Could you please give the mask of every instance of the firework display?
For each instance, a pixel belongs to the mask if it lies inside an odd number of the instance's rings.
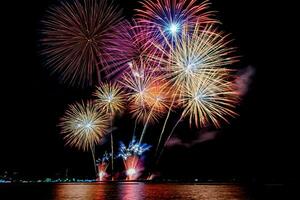
[[[237,76],[234,69],[239,60],[230,35],[221,30],[221,24],[215,17],[215,13],[209,9],[210,2],[206,0],[199,2],[195,0],[141,0],[141,9],[136,9],[136,14],[132,20],[123,20],[119,9],[107,0],[67,0],[48,11],[48,17],[43,21],[44,25],[42,43],[43,49],[42,54],[47,58],[47,65],[51,66],[54,72],[59,74],[62,81],[70,85],[91,86],[96,87],[93,95],[95,100],[70,105],[65,114],[61,119],[59,125],[67,145],[85,151],[90,150],[96,154],[95,147],[102,139],[110,136],[110,143],[111,153],[105,155],[97,161],[98,169],[98,181],[107,180],[108,175],[106,171],[109,164],[112,168],[111,177],[114,177],[114,159],[122,158],[126,174],[126,180],[137,180],[141,175],[144,168],[144,153],[155,146],[156,150],[153,160],[158,160],[165,146],[180,122],[187,120],[191,129],[209,128],[221,128],[223,123],[230,123],[230,119],[238,115],[235,108],[240,99],[235,80]],[[114,156],[113,123],[117,113],[123,112],[125,116],[130,115],[135,122],[132,139],[128,146],[121,142],[118,154]],[[161,133],[148,133],[147,127],[155,124],[159,129]],[[152,141],[159,141],[155,144],[149,145],[143,142],[148,139],[145,135],[152,137]],[[173,118],[178,119],[174,124]]]

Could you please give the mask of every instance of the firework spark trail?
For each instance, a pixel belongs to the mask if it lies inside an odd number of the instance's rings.
[[[111,134],[110,132],[111,140],[111,154],[112,154],[111,158],[112,178],[113,180],[114,162],[114,150],[113,145],[114,147],[113,138],[112,123],[113,119],[113,115],[117,112],[119,112],[123,110],[125,106],[125,95],[122,91],[122,89],[118,84],[114,83],[103,83],[98,87],[97,88],[95,93],[94,91],[94,95],[97,99],[95,100],[97,105],[100,110],[104,111],[110,115],[110,122]]]
[[[97,145],[106,134],[109,126],[109,120],[107,116],[103,112],[99,112],[98,110],[94,105],[92,101],[82,102],[80,103],[76,103],[69,105],[69,106],[64,115],[60,120],[59,127],[61,127],[61,134],[63,134],[67,146],[74,147],[80,150],[86,151],[91,150],[95,167],[95,163],[94,148],[96,143]]]
[[[135,138],[133,138],[130,142],[127,148],[123,142],[120,142],[118,157],[122,157],[121,158],[126,160],[129,156],[135,155],[142,156],[143,153],[150,150],[151,147],[152,146],[145,143],[140,143],[135,140]]]
[[[181,116],[174,126],[173,127],[170,133],[167,138],[163,144],[163,146],[160,152],[157,150],[159,150],[159,146],[162,138],[162,133],[160,136],[158,144],[155,152],[156,164],[159,162],[160,158],[163,153],[164,149],[164,146],[167,144],[171,137],[174,131],[183,118],[184,117],[182,114]]]
[[[133,132],[132,137],[132,139],[133,141],[136,136],[137,124],[137,121],[138,123],[137,117],[135,120]]]
[[[149,113],[145,123],[144,126],[144,127],[141,134],[140,138],[139,143],[141,143],[144,137],[144,135],[146,131],[148,124],[148,123],[155,108],[155,104],[157,103],[157,100],[156,100]]]
[[[101,80],[100,70],[100,64],[103,65],[106,61],[107,53],[105,48],[111,41],[111,32],[112,28],[120,23],[122,19],[121,14],[121,10],[116,7],[112,3],[107,0],[85,0],[83,1],[75,0],[70,3],[68,2],[62,2],[49,10],[46,17],[42,22],[44,26],[41,32],[42,34],[41,45],[43,49],[41,52],[46,58],[46,65],[50,67],[53,73],[59,74],[61,81],[71,86],[82,86],[80,87],[90,86]]]
[[[95,145],[93,145],[89,144],[92,154],[92,157],[94,165],[95,174],[97,175],[98,173],[96,165],[95,152]]]
[[[102,157],[96,160],[97,163],[101,163],[108,162],[111,156],[111,155],[106,152],[105,152]]]
[[[155,155],[157,155],[158,151],[162,138],[163,135],[166,127],[166,125],[170,115],[175,102],[177,93],[178,91],[178,90],[177,88],[174,95],[173,93],[173,97],[171,103],[169,107],[168,112],[163,125],[162,130],[159,137],[158,143],[156,148]]]
[[[148,124],[149,121],[153,111],[157,112],[158,109],[161,116],[162,115],[163,115],[168,108],[169,106],[170,108],[171,91],[170,87],[166,81],[164,81],[164,76],[156,81],[155,82],[149,89],[148,91],[149,95],[150,98],[146,99],[151,108],[150,112],[145,124],[140,138],[140,144],[142,141],[147,128]]]

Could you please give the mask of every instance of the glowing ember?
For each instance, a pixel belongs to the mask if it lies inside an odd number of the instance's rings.
[[[132,168],[129,168],[126,172],[127,176],[132,176],[136,174],[137,173],[136,169]]]
[[[179,25],[175,23],[171,23],[173,24],[170,24],[169,29],[168,29],[172,35],[176,35],[178,33],[179,29]]]

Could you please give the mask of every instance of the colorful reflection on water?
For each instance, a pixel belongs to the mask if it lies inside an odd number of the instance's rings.
[[[111,200],[115,199],[126,200],[163,200],[168,199],[189,200],[229,200],[246,200],[246,195],[242,187],[237,185],[214,185],[170,184],[156,184],[134,183],[120,183],[116,184],[108,183],[100,183],[98,184],[61,184],[55,185],[53,193],[53,199],[58,200]]]

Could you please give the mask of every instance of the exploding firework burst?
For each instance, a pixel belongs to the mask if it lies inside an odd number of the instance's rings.
[[[154,44],[165,56],[163,60],[159,57],[153,59],[159,59],[166,67],[166,73],[169,80],[177,86],[183,85],[190,81],[197,82],[198,77],[207,74],[214,73],[215,70],[220,70],[220,68],[224,68],[238,61],[238,57],[234,55],[235,51],[235,48],[230,46],[231,41],[228,34],[218,31],[218,29],[210,25],[203,29],[202,30],[198,24],[191,30],[188,26],[182,33],[182,37],[179,41],[178,39],[175,47],[171,48],[172,45],[166,41],[171,50],[170,52],[165,50],[163,46],[158,44]]]
[[[144,101],[131,101],[129,106],[129,110],[133,117],[137,119],[137,121],[142,122],[145,124],[158,122],[159,119],[163,117],[168,108],[170,101],[170,91],[166,90],[165,91],[169,93],[160,93],[159,95],[151,92],[155,92],[155,90],[162,90],[166,88],[149,88],[148,91],[149,93],[144,95]],[[160,86],[156,86],[159,87],[163,87],[161,84]],[[153,96],[156,95],[158,96]]]
[[[220,127],[220,121],[222,120],[228,123],[227,116],[235,117],[234,116],[238,115],[233,111],[238,101],[238,94],[234,83],[228,80],[228,74],[223,71],[211,73],[209,76],[204,75],[199,77],[197,82],[190,82],[184,86],[182,100],[184,111],[183,109],[182,117],[189,116],[189,120],[190,126],[194,121],[196,127],[201,126],[203,127],[211,124],[217,127]]]
[[[139,64],[136,63],[132,63],[132,69],[130,73],[125,73],[122,79],[121,85],[122,83],[126,89],[127,88],[129,92],[130,112],[137,120],[145,123],[147,125],[148,121],[153,122],[157,121],[158,118],[162,116],[167,109],[171,93],[169,89],[168,83],[164,81],[164,76],[162,76],[160,72],[153,70],[149,70],[144,62]]]
[[[169,85],[165,80],[163,76],[159,76],[161,77],[157,77],[157,78],[146,91],[147,95],[145,95],[145,101],[149,106],[150,107],[154,107],[155,110],[159,111],[159,113],[163,113],[166,112],[166,111],[169,106],[172,96],[176,94],[172,93],[174,92]]]
[[[117,112],[119,112],[123,110],[125,106],[125,95],[122,91],[122,89],[118,84],[114,83],[102,83],[97,88],[95,92],[94,93],[95,98],[96,96],[95,104],[104,112],[113,114]]]
[[[83,150],[84,151],[92,150],[95,144],[98,144],[105,135],[109,126],[109,118],[103,113],[98,111],[98,109],[93,105],[92,101],[87,101],[86,103],[82,102],[83,103],[75,103],[69,106],[63,117],[60,120],[59,126],[61,127],[61,132],[64,136],[64,140],[68,146]]]
[[[122,76],[122,80],[120,82],[124,87],[126,89],[129,91],[129,100],[131,101],[144,103],[145,101],[145,95],[147,95],[147,93],[145,93],[146,89],[150,87],[152,78],[154,78],[153,73],[148,70],[146,66],[146,64],[141,61],[142,62],[138,63],[134,62],[130,63],[131,72],[126,73]]]
[[[75,0],[71,2],[62,2],[48,11],[48,14],[43,21],[44,27],[42,31],[42,37],[41,41],[43,49],[42,53],[46,58],[46,64],[51,68],[53,72],[59,74],[61,81],[73,86],[91,86],[94,82],[98,83],[101,78],[100,71],[102,70],[99,64],[104,64],[106,57],[105,47],[108,45],[111,40],[112,28],[118,24],[121,20],[121,11],[110,2],[106,0]]]
[[[143,9],[137,9],[137,17],[140,22],[146,26],[152,27],[151,32],[147,33],[159,40],[162,39],[161,33],[164,33],[165,38],[172,39],[177,38],[183,28],[183,25],[192,25],[196,23],[205,24],[218,22],[213,19],[213,12],[208,11],[209,5],[210,3],[206,0],[199,4],[198,5],[197,0],[192,0],[188,1],[184,0],[155,0],[153,1],[143,1],[142,3]]]

